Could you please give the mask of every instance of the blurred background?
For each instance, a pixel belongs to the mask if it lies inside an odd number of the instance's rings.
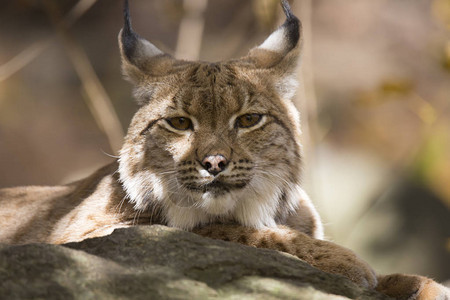
[[[302,68],[298,71],[302,82],[296,102],[302,116],[305,151],[305,186],[323,218],[327,237],[356,251],[380,273],[406,272],[426,275],[441,281],[450,280],[450,0],[314,0],[295,0],[293,10],[303,20],[305,44]],[[9,0],[0,2],[0,188],[19,185],[55,185],[81,178],[114,159],[131,118],[137,107],[131,97],[131,86],[121,78],[117,35],[122,25],[122,0]],[[284,20],[277,0],[176,0],[156,1],[132,0],[130,4],[135,30],[160,48],[180,58],[214,61],[239,57],[258,44]]]

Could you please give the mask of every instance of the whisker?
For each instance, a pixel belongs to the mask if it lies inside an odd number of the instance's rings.
[[[137,214],[136,212],[134,219],[133,220],[133,225],[137,225],[139,221],[139,218],[142,212],[142,210],[137,210]]]
[[[109,157],[118,159],[121,157],[119,156],[113,155],[108,153],[103,150],[101,150],[102,153]]]
[[[266,171],[266,170],[259,167],[260,166],[255,166],[254,169],[258,171],[260,173],[264,175],[266,175],[268,176],[266,177],[262,177],[265,178],[270,181],[272,180],[268,177],[275,177],[274,178],[282,180],[286,185],[290,185],[293,183],[282,177],[278,174],[271,172]]]
[[[120,214],[122,209],[122,207],[125,201],[126,197],[127,196],[123,197],[121,201],[120,201],[118,205],[116,205],[115,210],[115,214]]]

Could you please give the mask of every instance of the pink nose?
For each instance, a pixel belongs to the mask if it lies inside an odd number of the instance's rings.
[[[221,172],[225,169],[228,163],[227,159],[222,155],[209,155],[204,158],[202,162],[202,166],[211,174],[215,176],[216,175]]]

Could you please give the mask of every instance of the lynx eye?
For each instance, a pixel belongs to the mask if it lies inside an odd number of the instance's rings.
[[[192,129],[192,122],[189,118],[183,117],[173,117],[165,120],[169,123],[169,125],[178,130],[185,130]]]
[[[236,125],[241,128],[248,128],[253,126],[257,124],[262,119],[262,115],[260,114],[246,114],[237,118]]]

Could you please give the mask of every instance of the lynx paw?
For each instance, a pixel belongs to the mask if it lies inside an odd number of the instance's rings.
[[[323,271],[335,274],[343,275],[362,287],[374,288],[377,283],[376,275],[369,265],[356,256],[352,251],[329,242],[315,239],[302,233],[284,226],[279,226],[278,228],[261,230],[235,225],[225,225],[215,224],[193,230],[198,234],[216,239],[235,242],[260,248],[265,248],[282,251],[294,255]]]
[[[327,241],[315,240],[313,246],[310,250],[310,257],[303,258],[313,266],[318,268],[326,272],[345,276],[360,286],[368,288],[375,288],[377,281],[376,275],[372,268],[367,263],[361,259],[352,251]]]
[[[425,277],[415,275],[393,274],[392,275],[380,276],[378,278],[379,282],[376,290],[393,298],[403,300],[450,300],[450,290],[430,279]]]

